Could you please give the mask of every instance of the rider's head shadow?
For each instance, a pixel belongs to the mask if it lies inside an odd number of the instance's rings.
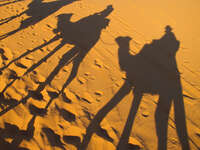
[[[166,150],[167,146],[167,129],[168,125],[169,111],[171,107],[172,102],[174,102],[175,118],[175,122],[179,138],[181,145],[187,149],[189,149],[188,138],[185,120],[185,114],[183,101],[182,88],[180,80],[180,73],[179,73],[175,57],[180,45],[180,43],[176,38],[170,26],[166,26],[165,30],[165,34],[159,39],[155,39],[150,43],[144,45],[140,52],[133,56],[130,52],[130,45],[131,37],[117,37],[116,42],[118,45],[118,56],[120,69],[126,73],[126,78],[125,82],[119,90],[111,100],[102,108],[98,111],[94,118],[90,123],[83,141],[81,150],[85,150],[91,138],[93,133],[99,128],[100,123],[107,114],[131,91],[133,91],[134,97],[126,123],[118,144],[117,150],[127,149],[129,137],[132,129],[133,123],[141,101],[143,94],[153,94],[159,95],[158,105],[157,106],[155,115],[156,125],[156,131],[158,138],[158,149]]]

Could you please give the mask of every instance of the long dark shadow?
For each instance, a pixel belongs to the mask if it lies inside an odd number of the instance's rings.
[[[82,142],[80,146],[79,150],[86,150],[89,143],[93,134],[100,128],[100,124],[101,122],[108,113],[124,98],[132,89],[131,85],[126,81],[125,82],[119,90],[115,95],[104,107],[99,110],[95,116],[91,121],[88,127],[87,126],[86,134],[85,134]]]
[[[34,124],[37,117],[37,116],[44,117],[47,113],[47,109],[48,109],[50,105],[57,96],[57,93],[52,93],[50,97],[51,97],[49,101],[44,108],[38,108],[35,106],[31,104],[29,106],[29,110],[30,112],[33,116],[28,123],[26,130],[19,130],[19,128],[17,126],[10,124],[7,123],[5,126],[5,129],[1,129],[0,127],[0,146],[7,150],[19,150],[20,148],[19,146],[23,140],[28,140],[29,142],[32,138],[33,139],[35,129]],[[11,142],[7,142],[3,139],[5,138],[8,136],[9,136],[11,128],[12,128],[13,134],[12,132],[10,136],[12,139],[12,141]],[[55,146],[58,146],[65,150],[65,149],[62,144],[58,145]],[[30,91],[30,93],[24,100],[29,98],[30,97],[32,93]],[[14,129],[18,130],[14,132]],[[3,114],[1,113],[0,113],[1,116]],[[21,102],[17,103],[20,104],[20,103]]]
[[[76,45],[72,49],[65,53],[57,65],[47,78],[45,82],[41,83],[35,91],[31,91],[27,96],[17,103],[8,107],[0,113],[0,115],[2,115],[16,106],[21,103],[26,103],[26,101],[31,97],[36,95],[36,99],[41,97],[41,96],[40,92],[44,89],[46,85],[50,83],[63,66],[66,65],[71,62],[73,63],[73,68],[69,78],[68,79],[64,85],[60,93],[62,93],[64,89],[75,77],[77,73],[78,69],[79,66],[83,59],[89,51],[97,42],[100,36],[102,29],[106,28],[108,25],[109,21],[106,17],[114,10],[110,4],[107,8],[102,11],[86,17],[77,21],[78,22],[70,22],[70,17],[71,19],[72,14],[62,14],[58,16],[57,30],[55,28],[54,32],[60,35],[58,36],[63,39],[62,40],[60,44],[57,47],[44,57],[35,64],[30,67],[24,74],[23,76],[27,74],[32,71],[52,56],[62,47],[66,44],[71,44]],[[16,78],[2,91],[6,92],[4,91],[15,82],[18,78]]]
[[[65,23],[61,22],[64,24],[60,24],[59,20],[58,22],[57,29],[54,30],[54,31],[57,35],[50,40],[48,42],[41,45],[37,47],[30,51],[28,51],[17,58],[13,60],[6,65],[0,69],[0,72],[7,68],[10,65],[14,62],[27,55],[49,44],[61,38],[63,39],[63,28],[65,28],[69,23],[70,17],[71,19],[72,14],[66,14],[65,16],[65,20],[61,20],[64,21],[65,21]],[[44,62],[51,56],[55,53],[63,46],[67,43],[62,41],[57,47],[44,57],[35,64],[30,67],[22,76],[22,77],[32,71]],[[11,105],[1,111],[0,114],[1,115],[5,114],[7,112],[13,108],[17,106],[22,103],[26,103],[27,100],[33,95],[35,95],[35,93],[36,92],[32,92],[32,94],[30,93],[20,101],[16,103],[10,104]],[[15,83],[15,81],[21,78],[21,77],[14,77],[12,81],[7,84],[5,88],[1,91],[0,96],[1,94],[1,101],[2,101],[9,100],[4,98],[4,93],[11,85]],[[3,108],[3,105],[0,106]],[[40,95],[38,94],[36,94],[36,95]],[[59,32],[60,34],[57,33]]]
[[[38,50],[47,45],[59,39],[60,38],[58,35],[56,36],[47,42],[31,50],[29,50],[18,57],[9,62],[9,63],[1,68],[0,67],[0,72],[1,72],[5,69],[9,67],[10,65],[23,57],[24,57],[31,53],[36,51],[37,50]],[[38,62],[38,63],[31,66],[23,75],[23,76],[30,72],[39,66],[41,63],[46,61],[48,57],[49,57],[55,53],[61,46],[62,48],[62,45],[58,45],[60,46],[56,48],[58,49],[55,49],[51,52],[45,57]],[[6,85],[6,86],[1,92],[2,95],[16,80],[20,79],[20,77],[17,77],[15,78],[10,82]]]
[[[170,26],[166,26],[165,30],[165,34],[159,39],[154,39],[150,44],[145,44],[139,53],[135,55],[130,55],[130,37],[119,37],[115,39],[119,47],[118,51],[119,63],[121,70],[126,72],[127,82],[129,82],[131,87],[135,87],[128,90],[134,90],[134,99],[132,103],[127,121],[117,147],[118,150],[127,150],[129,137],[132,130],[133,123],[137,113],[142,96],[145,93],[154,95],[155,94],[159,95],[159,99],[155,114],[156,126],[156,131],[158,139],[158,150],[167,150],[167,134],[169,114],[170,108],[172,103],[174,103],[174,111],[176,128],[179,139],[183,150],[190,150],[189,141],[188,143],[189,137],[188,136],[186,122],[184,106],[183,98],[182,87],[180,80],[180,73],[179,73],[176,61],[176,52],[178,51],[180,43],[176,38]],[[86,135],[85,135],[80,149],[85,150],[92,136],[92,135],[99,126],[100,123],[109,111],[113,109],[119,100],[123,99],[124,95],[123,94],[119,96],[119,92],[118,92],[95,116],[89,125],[87,129]],[[110,106],[114,102],[116,103]]]
[[[19,101],[17,101],[13,103],[10,104],[0,112],[0,116],[4,115],[5,114],[9,111],[21,104],[25,104],[30,97],[32,97],[32,95],[29,91],[29,94]]]
[[[129,56],[130,60],[126,59],[124,62],[119,60],[121,68],[126,71],[127,77],[129,81],[131,81],[136,88],[143,93],[158,94],[160,98],[157,106],[155,115],[157,136],[158,136],[158,150],[167,150],[167,133],[169,114],[170,109],[172,102],[174,103],[175,117],[175,121],[177,133],[183,150],[190,150],[188,139],[185,114],[183,99],[182,88],[180,80],[180,73],[179,73],[176,61],[176,52],[178,51],[180,43],[176,38],[170,26],[166,26],[165,34],[161,38],[157,40],[153,40],[152,43],[144,45],[144,46],[138,54],[134,56]],[[131,121],[136,116],[132,116],[132,118],[128,118],[127,123],[122,134],[118,147],[118,149],[122,149],[126,148],[129,136],[128,132],[131,132]],[[137,111],[139,103],[136,100],[135,105],[132,109],[136,110],[130,110],[130,114]],[[122,52],[121,55],[125,58],[129,58]],[[125,49],[124,53],[128,52]],[[127,60],[130,61],[128,64]],[[119,46],[121,44],[118,42]]]
[[[29,149],[21,147],[19,147],[20,143],[24,140],[31,140],[33,138],[35,127],[34,128],[35,117],[33,117],[29,122],[26,130],[22,130],[17,126],[16,125],[5,122],[4,124],[5,128],[1,129],[0,127],[0,143],[1,149],[8,150],[18,150],[22,149],[25,150],[29,150]],[[9,138],[12,139],[11,142],[6,142],[5,138]]]
[[[64,46],[64,43],[60,43],[56,48],[49,53],[35,64],[33,65],[28,69],[27,70],[23,75],[23,76],[27,74],[37,68],[38,66],[47,61],[48,57],[49,58],[54,54],[62,47]]]
[[[64,6],[72,3],[78,0],[58,0],[50,2],[42,2],[42,0],[34,0],[28,5],[28,9],[20,14],[4,19],[2,23],[1,24],[7,23],[8,22],[24,14],[29,15],[27,16],[31,16],[25,20],[22,21],[20,27],[3,35],[0,36],[0,40],[4,39],[32,25],[34,25],[60,9]]]
[[[134,94],[134,99],[133,99],[129,114],[125,125],[124,129],[120,138],[120,140],[117,146],[117,150],[128,150],[128,145],[129,139],[132,129],[132,128],[134,121],[135,118],[141,101],[143,92],[137,91],[137,89],[135,89],[133,90]]]
[[[167,150],[167,132],[168,126],[169,112],[173,102],[174,104],[174,111],[175,119],[174,123],[175,123],[178,136],[183,150],[190,150],[189,141],[188,143],[189,137],[187,131],[185,111],[183,99],[182,89],[180,79],[178,74],[176,80],[174,80],[173,87],[168,87],[172,89],[168,89],[167,93],[166,91],[160,94],[160,96],[157,107],[155,115],[156,125],[156,130],[158,138],[158,150],[164,149],[162,150]]]
[[[5,109],[3,109],[0,113],[0,115],[3,115],[4,114],[15,107],[22,103],[26,103],[27,100],[34,95],[34,96],[37,95],[37,96],[39,95],[40,97],[39,91],[40,93],[43,89],[44,88],[44,86],[42,86],[42,84],[36,89],[36,93],[35,91],[31,92],[29,90],[29,94],[21,100],[19,102],[12,104]],[[25,72],[23,76],[25,75],[36,68],[37,67],[42,63],[44,62],[58,50],[64,45],[62,43],[60,44],[52,51],[46,56],[42,59],[36,64],[31,67]],[[14,79],[8,84],[6,86],[1,93],[2,96],[6,90],[17,80],[20,78],[18,77]],[[43,87],[42,89],[41,87],[42,87]]]
[[[108,19],[104,18],[107,17],[113,10],[112,6],[108,6],[107,8],[100,12],[86,17],[76,22],[65,23],[68,21],[71,16],[70,14],[62,14],[58,16],[58,29],[54,31],[56,32],[60,32],[61,37],[63,38],[62,43],[61,41],[62,46],[68,43],[70,44],[74,44],[76,46],[70,50],[66,53],[65,53],[61,59],[58,64],[47,78],[45,82],[40,85],[40,92],[44,89],[46,85],[50,83],[63,67],[71,62],[73,63],[73,67],[68,79],[67,80],[63,86],[61,92],[65,91],[64,90],[70,82],[74,79],[77,74],[79,66],[82,61],[87,54],[97,42],[99,39],[101,32],[101,30],[107,27],[108,23]],[[45,57],[32,67],[28,69],[28,70],[25,74],[33,70],[39,65],[52,55],[57,48],[55,48],[55,50],[50,53]]]
[[[0,71],[2,71],[7,68],[12,64],[22,58],[38,50],[39,50],[44,47],[48,45],[49,44],[50,44],[55,41],[59,39],[60,37],[57,35],[51,39],[43,44],[31,50],[27,50],[27,51],[16,58],[12,60],[7,64],[4,66],[0,68]]]
[[[51,83],[51,82],[58,73],[60,70],[61,69],[66,65],[72,61],[73,61],[73,57],[75,57],[78,52],[78,51],[75,47],[75,49],[73,48],[65,54],[64,55],[59,62],[59,63],[50,74],[45,81],[46,82],[41,83],[38,88],[38,91],[35,92],[42,91],[45,87],[46,85]]]
[[[6,24],[7,23],[13,20],[14,19],[19,17],[26,13],[26,11],[22,12],[21,13],[14,16],[8,17],[0,20],[0,25]]]

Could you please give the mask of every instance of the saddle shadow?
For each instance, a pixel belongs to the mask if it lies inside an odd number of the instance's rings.
[[[58,0],[50,2],[42,2],[42,0],[34,0],[28,5],[28,9],[21,13],[17,15],[3,19],[1,21],[0,25],[7,23],[12,20],[23,15],[24,14],[29,15],[27,16],[31,16],[30,17],[22,21],[20,27],[3,35],[0,36],[0,40],[7,38],[7,37],[12,35],[24,29],[29,27],[30,26],[34,25],[42,20],[46,18],[50,15],[54,13],[63,7],[76,1],[78,0]]]
[[[176,128],[179,139],[183,150],[189,150],[190,148],[189,144],[185,117],[185,113],[183,99],[182,88],[180,80],[180,73],[179,73],[176,61],[176,52],[178,51],[180,43],[176,38],[170,26],[166,26],[165,34],[159,39],[154,40],[149,44],[145,44],[139,53],[135,55],[130,54],[130,37],[119,37],[115,39],[119,47],[118,51],[119,63],[121,70],[126,72],[126,78],[125,82],[119,90],[115,95],[104,107],[99,110],[92,120],[87,128],[83,141],[80,147],[80,150],[86,150],[92,136],[99,128],[101,122],[112,109],[132,90],[134,96],[127,120],[116,149],[119,150],[129,150],[129,139],[132,129],[133,124],[143,95],[145,93],[155,95],[153,94],[159,95],[159,99],[155,114],[156,126],[156,131],[158,139],[158,150],[167,150],[167,131],[169,115],[169,112],[172,102],[174,103],[174,111]]]

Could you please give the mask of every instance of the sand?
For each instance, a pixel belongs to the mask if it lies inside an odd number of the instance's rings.
[[[86,0],[0,0],[0,107],[0,149],[5,150],[112,150],[134,150],[138,149],[147,150],[190,150],[200,150],[200,55],[199,48],[200,22],[199,18],[200,10],[200,1],[194,0],[161,1],[157,0],[146,1],[136,0],[104,0],[98,1]]]

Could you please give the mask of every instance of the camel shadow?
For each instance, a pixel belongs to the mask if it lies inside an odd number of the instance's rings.
[[[131,39],[130,37],[119,37],[115,39],[119,47],[118,51],[119,63],[121,70],[126,72],[126,78],[125,82],[119,90],[114,96],[104,107],[99,110],[92,120],[87,128],[84,138],[80,147],[80,150],[86,150],[92,136],[100,127],[100,123],[106,116],[128,93],[133,92],[134,96],[127,120],[116,149],[119,150],[128,150],[128,144],[130,135],[132,128],[143,94],[146,93],[154,95],[155,94],[159,95],[159,100],[157,106],[155,115],[156,127],[156,131],[158,139],[158,150],[167,150],[167,131],[169,115],[170,108],[172,103],[174,103],[174,107],[175,123],[178,136],[183,150],[189,150],[190,148],[188,138],[185,116],[182,88],[180,80],[180,73],[179,73],[176,61],[176,52],[178,51],[180,43],[176,38],[170,26],[166,26],[166,30],[164,35],[159,39],[154,40],[149,44],[145,44],[139,53],[135,55],[131,55],[129,52],[130,48],[129,43]]]
[[[42,0],[34,0],[28,5],[28,9],[23,12],[20,13],[20,14],[3,19],[0,20],[0,25],[2,25],[9,22],[10,21],[25,14],[29,16],[31,16],[30,17],[22,21],[20,27],[3,35],[0,36],[0,40],[7,38],[7,37],[12,35],[24,29],[29,27],[30,26],[34,25],[42,20],[46,18],[50,15],[54,13],[60,9],[64,6],[65,6],[74,2],[78,0],[58,0],[50,2],[42,2]]]
[[[74,64],[73,65],[71,72],[68,78],[64,84],[63,85],[58,95],[63,93],[64,90],[71,82],[76,76],[78,71],[78,69],[82,61],[88,53],[98,41],[100,37],[101,33],[101,31],[107,27],[109,23],[109,19],[105,18],[114,10],[110,4],[107,8],[102,11],[86,17],[81,19],[76,22],[68,22],[66,24],[66,20],[68,21],[71,14],[62,14],[58,16],[58,29],[53,31],[56,32],[60,32],[60,36],[62,37],[62,40],[60,44],[51,52],[40,61],[32,67],[29,68],[25,74],[31,71],[36,67],[46,60],[59,49],[66,44],[72,44],[75,46],[74,47],[65,53],[60,60],[58,64],[49,75],[44,82],[40,84],[36,91],[34,91],[35,93],[40,95],[40,92],[44,89],[46,85],[51,83],[51,82],[54,78],[59,72],[62,68],[70,63]]]
[[[3,110],[0,115],[6,114],[5,113],[15,107],[21,103],[25,103],[30,97],[34,97],[36,99],[42,99],[43,97],[41,93],[46,86],[51,83],[54,78],[64,66],[72,62],[73,66],[72,70],[67,80],[63,85],[62,89],[60,91],[57,96],[63,93],[64,90],[71,81],[76,77],[78,70],[80,64],[84,58],[87,54],[99,40],[101,33],[101,31],[107,27],[109,23],[109,19],[105,18],[113,11],[113,7],[109,4],[104,10],[99,12],[83,18],[75,22],[70,21],[72,14],[62,14],[58,16],[58,22],[57,27],[54,31],[57,35],[48,42],[28,52],[23,54],[19,57],[12,61],[7,66],[24,56],[56,40],[60,38],[62,39],[60,43],[50,52],[36,63],[31,66],[23,75],[24,76],[33,70],[46,61],[62,47],[66,44],[72,44],[75,46],[65,53],[60,60],[58,64],[48,76],[45,81],[39,84],[38,88],[34,91],[29,91],[28,95],[26,96],[20,101]],[[19,77],[16,77],[5,87],[1,93],[2,95],[8,87],[12,85],[15,81],[19,79]],[[51,99],[50,103],[53,101]]]

